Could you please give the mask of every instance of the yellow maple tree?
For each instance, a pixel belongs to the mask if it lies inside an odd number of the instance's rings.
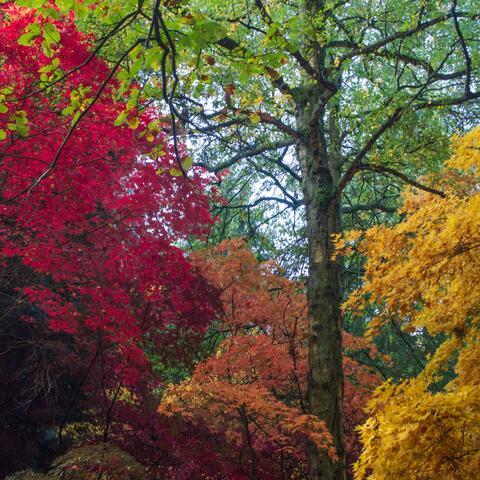
[[[355,479],[383,480],[392,479],[429,480],[435,478],[444,480],[477,479],[480,471],[480,286],[480,128],[475,128],[467,134],[453,139],[453,154],[434,184],[444,195],[409,189],[404,194],[403,221],[394,227],[380,226],[364,232],[352,232],[338,240],[339,251],[356,249],[367,257],[363,285],[346,302],[345,307],[358,315],[374,305],[370,331],[372,335],[392,319],[412,334],[421,330],[445,339],[430,359],[423,373],[417,377],[397,384],[388,382],[378,388],[368,407],[369,419],[360,429],[363,451],[355,469]],[[444,375],[449,369],[450,377]]]

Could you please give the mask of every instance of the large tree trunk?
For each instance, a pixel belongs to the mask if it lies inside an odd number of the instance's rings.
[[[302,171],[309,249],[308,304],[308,351],[309,355],[308,394],[310,412],[326,422],[327,427],[333,436],[339,459],[338,463],[333,462],[324,451],[318,451],[312,447],[309,453],[310,469],[309,480],[344,480],[346,476],[344,456],[342,410],[343,394],[342,345],[342,323],[340,311],[340,295],[339,266],[331,259],[333,251],[332,234],[339,232],[339,202],[335,197],[335,186],[338,172],[336,164],[329,157],[322,125],[323,113],[312,123],[312,111],[307,105],[316,101],[310,98],[307,104],[297,106],[297,126],[303,134],[303,141],[299,144],[297,152]]]

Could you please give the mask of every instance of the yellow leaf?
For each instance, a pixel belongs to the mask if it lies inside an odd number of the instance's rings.
[[[138,128],[139,124],[139,118],[137,117],[130,117],[127,122],[130,128],[135,130],[136,129]]]
[[[261,119],[260,115],[256,112],[255,112],[251,114],[250,115],[250,119],[252,123],[257,124],[261,121]]]

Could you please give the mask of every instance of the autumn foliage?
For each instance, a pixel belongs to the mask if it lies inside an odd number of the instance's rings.
[[[72,415],[78,417],[79,402],[104,423],[97,436],[108,438],[115,393],[126,387],[148,391],[147,384],[152,381],[147,350],[181,352],[176,343],[197,342],[213,312],[206,283],[194,272],[181,250],[171,244],[194,235],[202,235],[210,223],[206,176],[192,168],[188,179],[171,173],[178,165],[171,145],[166,141],[157,112],[140,104],[128,112],[134,121],[114,127],[115,121],[127,106],[116,98],[116,84],[110,81],[107,64],[90,53],[91,42],[77,31],[72,22],[64,18],[50,22],[35,17],[35,12],[6,4],[0,9],[0,133],[1,188],[0,207],[0,250],[2,298],[6,318],[2,323],[2,350],[10,354],[2,357],[2,383],[14,390],[3,390],[4,415],[10,425],[20,421],[28,410],[32,422],[59,427],[60,442]],[[2,431],[4,446],[26,442],[18,431]],[[59,409],[51,416],[50,398],[59,397]],[[79,115],[84,115],[73,135],[68,134]]]
[[[306,332],[306,299],[303,285],[282,276],[278,266],[272,262],[259,262],[242,240],[224,241],[217,247],[193,255],[191,261],[220,293],[221,313],[211,326],[207,335],[211,345],[211,355],[197,364],[192,377],[178,385],[172,385],[166,390],[158,412],[174,425],[186,432],[201,431],[209,439],[211,456],[217,466],[208,468],[209,457],[198,456],[190,463],[182,467],[185,478],[204,478],[200,475],[206,471],[214,478],[220,478],[228,472],[229,478],[287,478],[303,478],[306,470],[306,451],[309,443],[321,449],[327,449],[332,458],[336,456],[329,433],[319,419],[307,413],[306,384],[307,367]],[[349,459],[355,459],[359,446],[354,429],[365,418],[362,410],[373,387],[379,383],[378,376],[345,355],[345,411]],[[370,354],[375,355],[374,348],[368,342],[345,334],[346,350],[364,349]],[[190,446],[179,445],[181,459]]]
[[[95,55],[93,38],[78,32],[73,15],[63,17],[53,2],[47,16],[6,1],[0,8],[0,348],[0,477],[31,466],[37,471],[17,472],[16,478],[215,480],[307,479],[309,452],[322,451],[335,463],[339,455],[323,420],[311,414],[308,399],[307,301],[304,282],[286,277],[277,262],[259,260],[243,238],[201,247],[216,220],[209,215],[216,176],[196,166],[178,137],[171,141],[172,125],[156,101],[146,105],[138,86],[112,58],[109,62]],[[431,187],[406,190],[398,224],[347,233],[336,239],[339,254],[365,257],[363,281],[343,305],[352,317],[360,317],[370,330],[364,338],[343,332],[343,416],[348,474],[359,480],[476,479],[480,470],[480,289],[480,192],[480,127],[453,141],[453,153],[444,170],[421,180]],[[376,349],[374,337],[392,322],[413,336],[426,332],[441,343],[419,377],[382,383],[370,366],[385,359]],[[88,6],[76,1],[82,19],[88,15]],[[256,112],[248,118],[256,125]]]
[[[454,139],[452,156],[434,185],[445,193],[443,197],[429,193],[409,190],[405,193],[403,212],[406,219],[393,228],[379,227],[367,231],[356,247],[356,232],[347,236],[345,246],[348,250],[354,246],[367,256],[363,286],[350,297],[345,306],[360,315],[368,305],[376,305],[376,314],[371,323],[371,334],[375,333],[387,322],[393,320],[411,332],[424,330],[443,339],[443,343],[429,360],[425,370],[419,377],[397,384],[388,382],[377,391],[368,408],[370,417],[360,430],[364,448],[356,469],[356,479],[419,479],[441,478],[446,480],[476,478],[480,469],[480,398],[479,387],[480,373],[479,322],[480,292],[478,288],[480,269],[478,251],[480,244],[480,196],[478,188],[480,163],[480,128],[475,128],[464,136]]]

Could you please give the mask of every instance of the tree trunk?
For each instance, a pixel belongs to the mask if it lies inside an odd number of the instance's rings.
[[[309,453],[310,468],[309,473],[309,480],[344,480],[346,476],[343,441],[342,405],[343,401],[342,338],[342,323],[340,311],[340,292],[339,269],[337,263],[331,260],[333,251],[332,234],[337,233],[340,225],[339,202],[335,197],[335,186],[338,175],[336,163],[329,158],[323,129],[324,111],[312,122],[312,112],[308,105],[316,101],[309,92],[309,101],[297,107],[297,127],[303,134],[303,138],[298,147],[297,152],[302,172],[309,251],[308,300],[308,396],[310,412],[326,422],[327,426],[333,437],[339,459],[336,463],[331,461],[327,454],[312,447]]]

